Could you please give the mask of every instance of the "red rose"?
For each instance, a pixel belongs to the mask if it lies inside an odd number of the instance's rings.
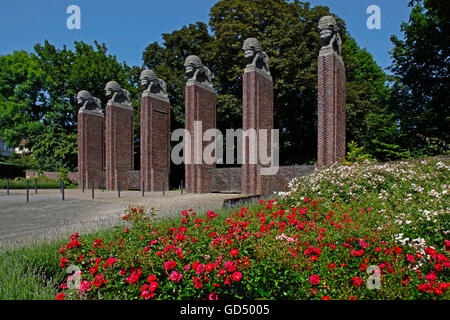
[[[437,278],[436,274],[432,272],[433,273],[428,274],[427,276],[426,274],[426,279],[429,281],[435,281]]]
[[[362,285],[362,282],[361,278],[357,277],[352,277],[353,282],[353,286],[358,286]]]
[[[201,282],[199,277],[194,277],[196,278],[193,278],[195,288],[197,288],[198,289],[203,287],[202,283]]]
[[[242,278],[242,273],[238,271],[234,272],[232,275],[232,279],[235,281],[240,281]]]
[[[156,282],[151,282],[149,286],[149,291],[154,292],[158,287],[158,283]]]
[[[319,276],[314,274],[315,275],[310,276],[310,280],[309,278],[311,284],[314,285],[320,284],[319,283],[320,278]]]
[[[233,256],[237,256],[239,252],[239,250],[237,249],[233,249],[230,251],[230,255]]]
[[[60,293],[56,295],[56,299],[59,300],[64,300],[65,296],[65,293]]]

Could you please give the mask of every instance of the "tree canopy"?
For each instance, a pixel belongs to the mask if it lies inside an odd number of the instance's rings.
[[[391,69],[395,77],[393,81],[391,111],[399,125],[401,134],[400,139],[402,146],[414,155],[441,153],[448,150],[450,134],[449,128],[450,124],[449,104],[450,98],[450,81],[449,74],[450,58],[449,54],[450,32],[450,5],[448,1],[442,0],[414,0],[409,4],[412,8],[409,20],[401,25],[401,29],[404,35],[404,40],[392,35],[391,39],[395,47],[391,52],[393,62]]]
[[[45,170],[57,170],[61,168],[73,170],[77,167],[77,112],[76,95],[79,90],[87,90],[105,102],[104,85],[110,80],[114,79],[120,83],[126,88],[135,93],[137,89],[133,84],[133,69],[118,62],[115,56],[108,55],[106,45],[95,42],[95,47],[82,42],[75,42],[74,50],[70,50],[65,46],[60,50],[47,41],[43,45],[39,44],[34,46],[35,53],[27,53],[23,51],[17,51],[12,54],[0,57],[0,137],[10,146],[18,145],[21,139],[27,138],[39,168]]]

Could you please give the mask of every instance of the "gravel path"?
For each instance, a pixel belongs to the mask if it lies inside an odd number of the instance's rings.
[[[73,232],[83,233],[119,223],[125,209],[129,206],[139,206],[156,209],[160,217],[179,214],[183,209],[192,209],[200,211],[210,210],[221,208],[224,200],[240,196],[236,194],[182,194],[178,191],[168,191],[163,197],[161,192],[146,192],[143,198],[140,191],[122,191],[119,199],[116,191],[107,191],[95,190],[95,198],[91,199],[91,190],[83,192],[77,189],[65,189],[65,201],[62,201],[59,190],[38,190],[38,195],[34,195],[34,188],[30,193],[30,202],[26,203],[26,190],[11,190],[8,197],[5,190],[0,190],[0,246],[24,243],[46,239],[54,239]]]

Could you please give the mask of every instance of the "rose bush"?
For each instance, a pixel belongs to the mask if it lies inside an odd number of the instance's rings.
[[[81,280],[78,287],[71,289],[64,282],[57,299],[184,299],[350,299],[438,299],[447,296],[449,266],[448,253],[444,241],[439,248],[427,247],[424,253],[407,246],[400,246],[384,237],[381,231],[366,228],[364,224],[370,217],[382,214],[373,212],[372,208],[348,210],[338,204],[330,210],[322,208],[319,202],[305,198],[302,206],[291,208],[276,200],[262,201],[257,205],[250,208],[244,208],[227,217],[219,217],[213,211],[202,217],[189,210],[183,211],[179,225],[165,228],[156,227],[147,220],[141,221],[134,216],[144,209],[134,208],[125,214],[125,222],[129,219],[134,220],[130,225],[116,230],[115,240],[105,244],[100,238],[88,243],[78,234],[72,235],[70,241],[60,249],[62,269],[72,264],[81,267]],[[367,272],[369,266],[375,266],[380,273],[380,289],[369,289],[366,284],[374,274]]]
[[[123,217],[123,226],[115,229],[113,241],[96,238],[92,241],[75,233],[60,250],[60,268],[75,265],[80,268],[79,283],[73,287],[74,274],[61,284],[57,299],[280,299],[448,299],[450,242],[447,237],[449,224],[448,197],[448,161],[433,158],[380,165],[363,163],[320,170],[310,176],[298,178],[291,182],[291,192],[280,194],[279,199],[263,201],[228,214],[219,214],[212,211],[199,215],[191,209],[182,211],[180,218],[169,223],[156,222],[143,208],[130,208]]]

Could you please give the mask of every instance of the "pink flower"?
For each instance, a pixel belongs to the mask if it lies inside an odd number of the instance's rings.
[[[227,261],[224,265],[225,269],[229,272],[232,272],[236,270],[236,267],[234,263],[230,261]]]
[[[217,293],[211,292],[209,296],[209,300],[218,300],[218,297]]]
[[[164,267],[166,270],[170,270],[174,268],[175,268],[176,264],[176,261],[167,261],[166,263],[165,261]]]
[[[170,275],[170,280],[172,280],[174,282],[178,283],[181,279],[183,276],[182,274],[176,271],[172,271],[172,273]]]
[[[199,275],[201,275],[205,270],[205,264],[201,263],[203,264],[199,264],[196,269],[196,273]]]
[[[366,243],[362,240],[360,240],[359,243],[363,248],[366,248],[370,245]]]
[[[84,280],[82,281],[81,281],[79,289],[81,293],[82,292],[83,292],[91,290],[91,286],[89,282],[90,281],[86,281]]]

